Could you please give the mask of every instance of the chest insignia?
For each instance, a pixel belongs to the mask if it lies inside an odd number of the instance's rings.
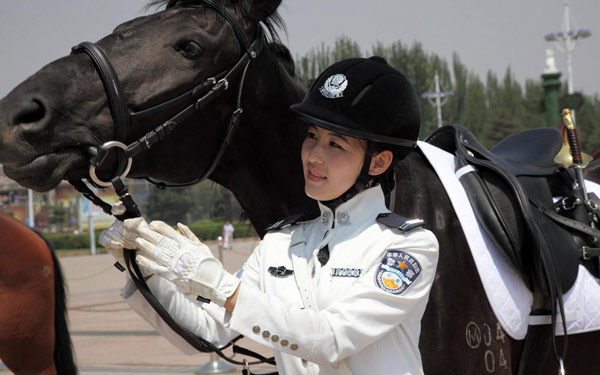
[[[350,217],[349,213],[345,212],[339,212],[341,213],[337,214],[337,221],[339,225],[344,225],[342,226],[350,225]]]
[[[333,277],[360,277],[363,271],[362,269],[354,268],[331,268],[331,274],[329,274]]]
[[[268,268],[268,272],[272,275],[276,277],[283,278],[285,278],[293,274],[295,272],[292,270],[290,270],[283,266],[276,267],[272,266]]]
[[[391,250],[386,253],[382,260],[382,263],[376,273],[376,285],[381,289],[391,294],[398,295],[404,292],[415,281],[422,271],[421,267],[417,260],[410,255],[400,250]]]

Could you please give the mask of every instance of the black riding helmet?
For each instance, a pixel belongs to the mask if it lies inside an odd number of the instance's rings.
[[[302,102],[291,106],[291,109],[297,117],[309,123],[334,132],[370,141],[360,175],[357,179],[357,183],[332,204],[336,206],[352,197],[366,186],[368,181],[375,178],[387,192],[393,189],[393,166],[382,175],[375,177],[367,175],[373,152],[388,149],[394,153],[395,162],[402,159],[415,147],[420,128],[420,112],[417,94],[407,78],[387,63],[385,59],[375,56],[368,58],[352,58],[341,61],[330,66],[315,80]]]

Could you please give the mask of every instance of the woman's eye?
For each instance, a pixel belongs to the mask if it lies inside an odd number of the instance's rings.
[[[330,146],[334,147],[335,148],[343,149],[340,145],[335,142],[330,142]]]
[[[309,132],[308,131],[307,136],[306,138],[311,139],[316,139],[316,137],[315,133],[311,132]]]
[[[175,50],[179,52],[185,57],[189,59],[194,59],[200,56],[202,52],[201,48],[196,42],[192,41],[187,41],[185,42],[180,44],[175,47]]]

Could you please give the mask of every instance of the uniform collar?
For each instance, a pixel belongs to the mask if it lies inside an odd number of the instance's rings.
[[[339,227],[354,225],[370,219],[380,213],[389,211],[385,205],[384,195],[381,187],[378,185],[361,192],[348,201],[341,204],[336,208],[335,213],[328,207],[319,202],[319,207],[321,211],[321,225],[331,226],[332,220],[335,220],[335,226]]]

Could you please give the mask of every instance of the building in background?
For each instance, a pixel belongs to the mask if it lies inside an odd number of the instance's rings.
[[[93,224],[96,229],[107,227],[114,221],[113,217],[104,213],[101,209],[92,204],[64,180],[60,185],[51,191],[42,193],[34,192],[33,197],[34,227],[41,232],[53,232],[76,233],[88,230],[89,215],[93,216]],[[28,221],[27,214],[28,194],[27,190],[5,176],[0,169],[0,212],[8,214],[27,225]],[[126,180],[130,188],[130,193],[140,207],[144,207],[151,188],[146,181],[138,180]],[[91,188],[100,198],[109,203],[115,202],[118,198],[113,189],[97,189]]]

